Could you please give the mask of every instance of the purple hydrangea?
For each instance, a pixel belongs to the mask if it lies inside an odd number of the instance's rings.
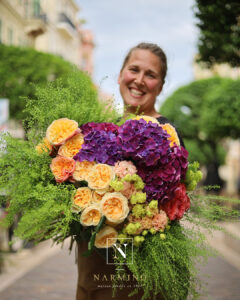
[[[162,204],[168,201],[171,197],[174,191],[180,182],[185,176],[188,164],[187,158],[189,153],[182,147],[175,146],[170,148],[169,134],[157,124],[151,122],[147,123],[144,119],[139,120],[129,120],[119,127],[110,123],[88,123],[80,127],[82,131],[85,134],[83,147],[73,159],[80,161],[86,160],[113,165],[118,161],[127,160],[131,160],[137,168],[139,176],[143,179],[148,200],[155,199]]]
[[[110,165],[114,165],[118,161],[123,160],[122,151],[121,147],[117,143],[117,135],[110,131],[99,130],[95,128],[91,130],[88,134],[84,136],[84,143],[80,151],[74,157],[75,160],[80,161],[85,161],[83,160],[91,161],[95,161],[98,163],[105,163]]]
[[[185,176],[187,169],[188,164],[187,157],[188,159],[188,154],[187,150],[181,147],[174,146],[168,156],[168,159],[166,163],[159,162],[154,168],[137,166],[138,171],[138,175],[142,178],[145,184],[144,190],[147,194],[147,198],[150,200],[152,199],[156,199],[162,204],[166,202],[171,198],[174,191],[180,182]]]
[[[133,160],[137,165],[141,165],[145,167],[152,166],[156,166],[161,160],[161,163],[166,163],[169,155],[171,151],[170,146],[170,142],[168,139],[169,135],[157,124],[151,122],[147,123],[145,120],[141,119],[139,120],[128,120],[119,128],[118,141],[124,153],[125,158]]]
[[[109,131],[115,134],[119,133],[118,132],[118,126],[112,123],[105,123],[107,122],[99,123],[89,122],[87,123],[82,125],[80,128],[83,134],[86,135],[92,131],[93,129],[100,130],[104,131],[109,132]]]

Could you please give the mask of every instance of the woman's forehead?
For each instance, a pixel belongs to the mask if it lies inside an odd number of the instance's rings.
[[[149,50],[141,49],[136,49],[132,51],[132,52],[127,63],[127,65],[134,65],[142,67],[142,68],[152,70],[158,73],[159,72],[160,72],[161,67],[160,60],[158,57]]]

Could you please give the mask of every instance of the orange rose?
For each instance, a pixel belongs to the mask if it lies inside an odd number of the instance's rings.
[[[80,133],[76,135],[75,135],[66,141],[59,149],[58,154],[65,157],[73,158],[79,151],[82,147],[82,145],[84,142],[84,138],[82,134]]]
[[[50,168],[55,177],[56,181],[56,182],[60,183],[65,181],[71,176],[74,171],[75,167],[75,163],[76,164],[74,160],[70,158],[66,158],[61,156],[56,156],[52,161]]]
[[[57,146],[62,144],[67,140],[77,133],[79,133],[80,129],[78,128],[78,124],[76,121],[67,119],[68,118],[64,118],[53,121],[51,124],[48,128],[46,134],[46,136],[49,142],[53,145]]]
[[[177,144],[175,145],[180,146],[180,142],[178,136],[178,135],[175,129],[171,124],[167,123],[165,124],[160,124],[160,126],[171,136],[167,139],[170,141],[170,147],[174,146],[174,144]]]

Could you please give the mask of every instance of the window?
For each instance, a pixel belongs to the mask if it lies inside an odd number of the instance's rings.
[[[40,14],[40,1],[38,0],[34,0],[33,3],[33,16],[38,17]]]
[[[13,44],[13,32],[12,28],[9,27],[8,30],[8,44],[11,45]]]

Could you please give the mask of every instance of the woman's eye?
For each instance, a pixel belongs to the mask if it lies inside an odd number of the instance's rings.
[[[133,72],[137,72],[138,71],[137,68],[130,68],[130,71]]]
[[[155,75],[151,74],[147,74],[147,76],[151,78],[155,78]]]

